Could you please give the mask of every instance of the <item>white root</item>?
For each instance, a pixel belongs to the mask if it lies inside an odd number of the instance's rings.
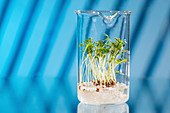
[[[109,82],[110,78],[112,80],[114,79],[116,82],[115,70],[113,70],[117,67],[118,63],[117,65],[114,61],[110,63],[105,60],[108,60],[109,61],[111,57],[110,58],[110,54],[106,55],[107,56],[103,59],[100,57],[99,56],[99,60],[96,60],[94,55],[91,59],[88,54],[87,57],[83,57],[81,58],[85,60],[82,61],[80,72],[80,81],[81,83],[83,79],[83,75],[87,77],[84,78],[89,82],[90,81],[90,77],[93,77],[93,79],[98,80],[102,80],[106,81],[107,79]],[[92,75],[90,71],[92,70]],[[117,60],[117,57],[116,58]]]

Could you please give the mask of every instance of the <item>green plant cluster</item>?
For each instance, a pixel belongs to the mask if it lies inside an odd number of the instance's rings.
[[[114,75],[119,73],[119,71],[115,71],[116,66],[122,63],[123,62],[127,62],[127,59],[124,59],[124,52],[126,52],[128,51],[124,49],[125,45],[127,42],[124,40],[120,40],[120,38],[113,37],[113,41],[112,41],[107,34],[105,34],[106,38],[105,40],[93,41],[92,38],[89,38],[85,40],[82,44],[79,44],[79,47],[81,47],[80,51],[84,52],[83,53],[82,57],[82,61],[80,73],[80,82],[85,80],[82,79],[86,79],[82,76],[86,76],[87,81],[89,82],[90,78],[91,74],[95,80],[110,81],[116,81],[116,76]],[[122,55],[121,56],[121,57],[118,56]]]
[[[127,42],[124,39],[123,41],[118,38],[114,37],[115,41],[111,42],[111,40],[107,34],[104,35],[107,37],[106,39],[102,41],[103,40],[99,40],[98,42],[93,41],[92,38],[87,39],[83,42],[85,43],[79,44],[79,47],[83,47],[84,48],[79,51],[85,52],[83,53],[87,52],[87,55],[91,58],[93,58],[93,55],[97,61],[100,58],[105,59],[105,58],[109,53],[110,55],[110,59],[106,61],[110,63],[115,61],[117,65],[118,64],[121,64],[121,62],[126,62],[127,60],[128,59],[123,59],[121,58],[117,59],[119,56],[120,54],[123,58],[124,57],[123,52],[125,52],[128,50],[123,50],[123,48]]]

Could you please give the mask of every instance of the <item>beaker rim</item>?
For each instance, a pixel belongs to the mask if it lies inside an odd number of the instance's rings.
[[[97,12],[106,13],[113,13],[126,14],[130,14],[133,12],[131,11],[123,11],[109,10],[75,10],[75,13],[78,14],[80,13],[85,14],[93,14]]]

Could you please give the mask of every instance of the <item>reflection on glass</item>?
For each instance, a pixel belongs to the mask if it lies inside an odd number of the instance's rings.
[[[128,104],[125,103],[121,104],[114,104],[110,105],[112,104],[108,105],[90,105],[82,103],[79,103],[78,108],[78,113],[129,113],[129,109]]]

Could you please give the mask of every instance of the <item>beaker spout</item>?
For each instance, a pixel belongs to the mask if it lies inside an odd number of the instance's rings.
[[[99,13],[99,17],[100,15],[103,19],[103,21],[106,25],[107,24],[111,23],[113,19],[114,19],[118,16],[118,12],[117,12],[112,15],[108,16],[100,12]]]

